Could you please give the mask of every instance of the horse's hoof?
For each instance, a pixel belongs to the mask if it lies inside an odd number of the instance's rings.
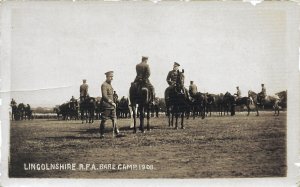
[[[176,130],[178,130],[178,127],[173,128]]]
[[[181,127],[181,129],[185,129],[185,127]]]

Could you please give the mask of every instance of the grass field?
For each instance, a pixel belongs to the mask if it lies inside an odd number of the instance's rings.
[[[40,120],[12,122],[10,130],[10,162],[9,177],[70,178],[208,178],[239,177],[285,177],[287,168],[286,163],[286,113],[281,113],[278,117],[273,116],[271,112],[261,112],[259,118],[252,113],[249,117],[244,113],[237,113],[235,117],[228,116],[222,117],[216,116],[208,117],[203,120],[199,118],[186,120],[186,129],[175,130],[167,126],[167,117],[151,118],[151,132],[133,134],[129,127],[130,119],[122,119],[118,121],[119,128],[126,137],[118,138],[112,138],[111,123],[107,123],[106,127],[107,131],[104,139],[98,139],[99,120],[92,124],[83,124],[79,121]],[[24,170],[27,163],[49,164],[54,163],[75,163],[77,170]],[[139,169],[101,169],[100,164],[123,164],[133,167],[137,165]],[[96,168],[78,169],[79,164],[95,164]],[[144,169],[142,166],[146,165],[150,168]]]

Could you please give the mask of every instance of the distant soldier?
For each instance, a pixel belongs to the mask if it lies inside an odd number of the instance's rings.
[[[234,95],[236,96],[235,99],[237,99],[241,98],[241,92],[239,88],[239,86],[236,87],[237,91]]]
[[[12,99],[10,105],[12,106],[16,106],[17,104],[13,98]]]
[[[71,97],[70,102],[76,102],[76,100],[73,95],[72,98]]]
[[[149,79],[150,75],[151,75],[150,70],[150,68],[148,64],[147,65],[148,59],[148,57],[144,57],[143,55],[142,60],[139,64],[136,65],[136,73],[137,73],[136,77],[134,81],[134,83],[138,83],[138,82],[142,81],[152,94],[150,99],[152,103],[153,102],[155,97],[155,92],[154,88]]]
[[[104,136],[105,124],[106,120],[110,119],[112,120],[113,128],[113,133],[115,133],[118,135],[116,136],[121,136],[117,127],[116,118],[116,103],[114,103],[113,99],[113,95],[114,91],[112,86],[111,83],[113,79],[113,71],[110,71],[105,73],[106,77],[106,81],[101,85],[101,94],[102,92],[101,106],[103,109],[101,117],[100,130],[100,138],[104,138]]]
[[[86,79],[83,79],[83,83],[80,87],[80,101],[82,102],[88,95],[88,84],[86,83]]]
[[[266,94],[266,87],[265,89],[264,84],[261,84],[262,90],[261,88],[261,92],[258,94],[258,98],[259,102],[258,100],[259,103],[265,102],[264,101],[267,95]]]
[[[197,87],[192,80],[191,82],[190,80],[189,93],[192,98],[194,98],[194,97],[198,91],[197,92]]]
[[[115,104],[118,100],[118,96],[115,90],[113,94],[113,100]]]

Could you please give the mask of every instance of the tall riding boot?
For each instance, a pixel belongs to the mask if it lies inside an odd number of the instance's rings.
[[[105,122],[103,119],[100,124],[100,138],[104,138]]]

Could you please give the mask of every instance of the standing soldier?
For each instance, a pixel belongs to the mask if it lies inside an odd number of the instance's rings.
[[[106,77],[106,81],[101,85],[101,94],[102,92],[101,106],[103,109],[102,116],[101,114],[100,133],[100,138],[104,138],[104,134],[105,124],[106,120],[110,119],[112,120],[113,128],[113,135],[116,133],[119,138],[121,135],[117,127],[116,120],[116,103],[114,103],[113,99],[113,95],[114,91],[112,87],[111,83],[113,79],[113,71],[110,71],[105,73]]]
[[[192,80],[191,82],[190,80],[189,93],[192,98],[194,98],[194,97],[197,93],[197,87]]]
[[[18,105],[17,104],[13,98],[12,99],[10,104],[12,108],[12,106],[14,106]]]
[[[235,99],[236,100],[241,98],[241,92],[239,88],[239,86],[236,87],[237,91],[234,95],[236,96]]]
[[[153,104],[155,96],[155,92],[154,88],[149,79],[150,75],[151,75],[150,70],[150,68],[148,64],[147,65],[148,59],[148,57],[144,57],[143,55],[142,60],[139,64],[136,65],[136,73],[137,73],[136,77],[134,81],[134,83],[139,83],[137,82],[142,81],[152,94],[149,96],[151,96],[150,100]]]
[[[88,96],[88,84],[86,83],[86,79],[83,79],[83,83],[80,87],[80,100],[81,102],[85,100],[84,99]]]
[[[76,100],[73,95],[72,98],[71,97],[70,102],[76,102]]]

